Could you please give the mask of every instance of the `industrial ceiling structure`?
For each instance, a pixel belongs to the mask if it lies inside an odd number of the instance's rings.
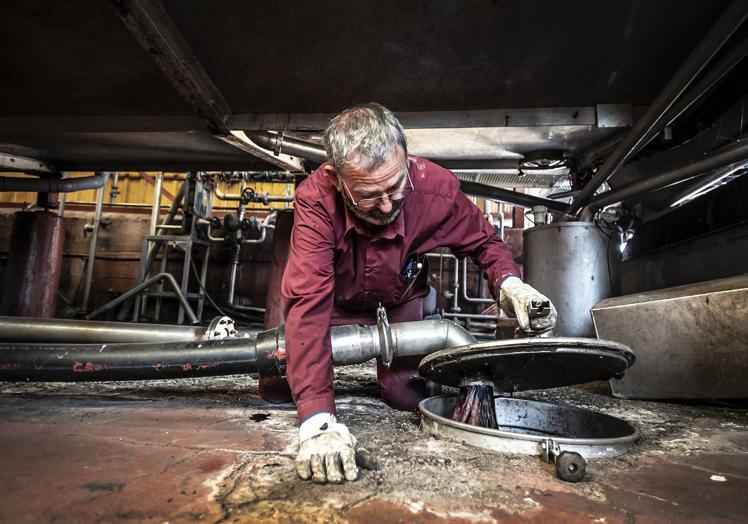
[[[315,140],[332,114],[355,103],[377,101],[399,113],[408,132],[412,152],[442,161],[516,159],[543,149],[579,158],[629,128],[698,44],[728,4],[724,1],[682,3],[675,11],[669,1],[599,2],[513,2],[477,0],[441,2],[437,10],[427,1],[345,2],[200,1],[190,0],[78,0],[62,3],[10,0],[0,5],[0,17],[12,21],[0,35],[5,79],[0,100],[0,153],[41,160],[57,170],[134,169],[247,169],[272,163],[291,169],[300,165],[291,159],[265,154],[231,131],[270,130]]]

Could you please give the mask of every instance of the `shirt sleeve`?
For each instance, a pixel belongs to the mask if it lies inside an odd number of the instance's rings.
[[[514,262],[511,250],[499,237],[478,207],[469,200],[459,189],[452,203],[450,212],[445,222],[440,225],[437,235],[439,236],[441,245],[449,247],[456,257],[461,258],[468,256],[485,272],[492,295],[497,298],[498,289],[502,281],[509,276],[521,277],[520,270]]]
[[[307,201],[296,192],[294,224],[291,237],[289,260],[285,269],[281,287],[285,305],[285,329],[287,377],[298,412],[301,421],[318,412],[335,413],[333,382],[332,350],[329,335],[329,324],[333,304],[334,276],[334,231],[331,219],[320,203]]]

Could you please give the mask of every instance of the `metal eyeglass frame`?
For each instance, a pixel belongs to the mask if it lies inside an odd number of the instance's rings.
[[[386,198],[392,202],[394,200],[402,200],[409,192],[414,190],[414,186],[411,179],[409,169],[406,172],[406,185],[400,189],[396,191],[376,197],[370,198],[363,198],[356,201],[353,197],[343,178],[340,175],[339,178],[351,202],[354,206],[359,207],[361,203],[371,204],[370,208],[376,207],[380,201]],[[397,199],[391,198],[399,193],[402,193],[402,197]]]

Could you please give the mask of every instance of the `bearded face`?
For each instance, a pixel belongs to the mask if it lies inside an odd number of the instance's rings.
[[[382,226],[390,224],[396,219],[400,212],[404,203],[404,194],[397,200],[394,199],[390,200],[390,210],[386,212],[382,211],[380,204],[373,205],[370,209],[362,208],[361,205],[356,205],[347,191],[343,190],[341,193],[344,202],[348,209],[358,218],[370,224],[377,226]],[[342,178],[338,176],[338,183],[344,187]]]

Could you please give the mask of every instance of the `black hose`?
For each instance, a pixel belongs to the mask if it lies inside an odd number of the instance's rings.
[[[258,370],[256,338],[163,343],[82,344],[0,344],[0,381],[61,381],[144,380],[195,377],[252,373]]]

